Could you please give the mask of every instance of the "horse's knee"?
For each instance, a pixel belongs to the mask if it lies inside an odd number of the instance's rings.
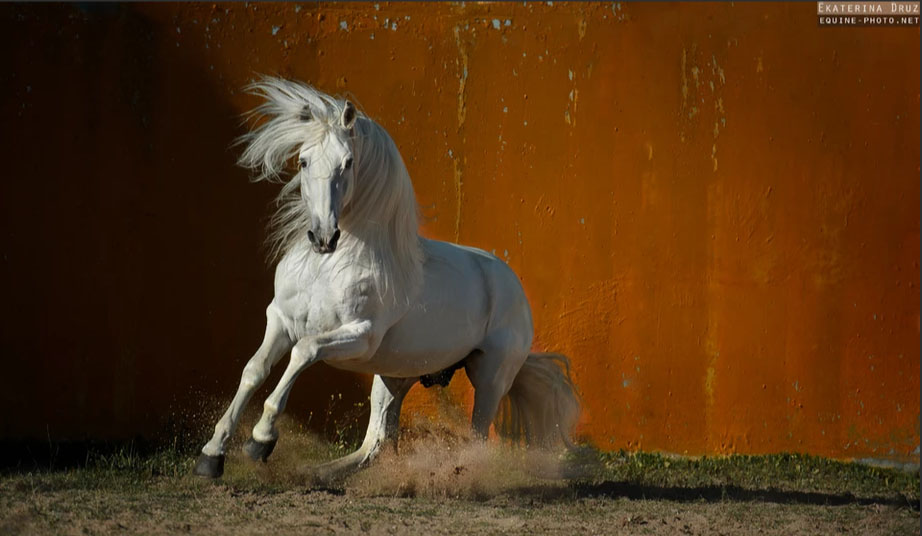
[[[303,339],[294,346],[291,352],[291,362],[297,367],[303,367],[312,361],[317,354],[318,349],[316,344],[313,339]]]
[[[261,362],[258,363],[250,362],[244,368],[241,379],[241,383],[245,388],[252,389],[258,388],[267,377],[269,372],[267,363]]]

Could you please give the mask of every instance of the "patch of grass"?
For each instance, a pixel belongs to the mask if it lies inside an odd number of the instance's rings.
[[[105,453],[91,452],[87,454],[87,462],[82,466],[62,469],[48,468],[40,468],[23,471],[10,471],[0,478],[0,489],[10,487],[19,491],[43,492],[65,490],[123,490],[136,489],[139,485],[153,482],[159,479],[177,479],[188,474],[191,470],[194,459],[188,452],[171,449],[162,450],[149,454],[141,454],[129,447],[117,451]]]
[[[662,488],[696,488],[731,487],[748,490],[770,490],[807,492],[859,497],[893,497],[899,494],[918,509],[920,482],[918,470],[911,472],[801,454],[745,455],[688,458],[651,453],[606,452],[584,450],[571,456],[570,462],[579,466],[596,468],[583,478],[592,481],[610,481]]]

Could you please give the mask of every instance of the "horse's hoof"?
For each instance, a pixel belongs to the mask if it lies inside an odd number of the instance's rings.
[[[277,439],[266,443],[257,441],[251,437],[251,438],[247,440],[243,447],[245,452],[251,460],[265,462],[272,453],[277,442]]]
[[[225,455],[212,456],[202,453],[198,458],[193,471],[195,475],[205,477],[216,479],[222,476],[224,468],[225,459]]]

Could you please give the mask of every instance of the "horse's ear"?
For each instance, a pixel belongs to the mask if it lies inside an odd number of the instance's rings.
[[[341,122],[342,128],[347,129],[351,129],[355,122],[356,118],[356,111],[354,105],[350,101],[346,101],[343,110],[341,118]]]
[[[304,105],[299,114],[299,119],[303,122],[307,122],[313,119],[313,115],[309,105]]]

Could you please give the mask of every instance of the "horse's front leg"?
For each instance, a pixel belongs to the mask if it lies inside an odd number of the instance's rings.
[[[292,345],[280,319],[271,306],[267,310],[267,323],[263,342],[244,368],[238,389],[229,407],[216,425],[213,437],[203,448],[194,470],[197,475],[216,478],[222,475],[227,442],[233,434],[239,421],[241,413],[253,393],[263,382],[268,375],[271,368]]]
[[[370,399],[370,415],[368,428],[363,442],[359,449],[346,456],[307,470],[308,473],[322,481],[328,481],[345,476],[374,460],[384,444],[396,442],[402,401],[409,390],[419,378],[395,378],[376,375],[373,381]]]
[[[332,331],[317,336],[302,338],[292,349],[290,361],[276,388],[265,401],[263,414],[253,430],[252,437],[245,446],[246,453],[253,459],[265,461],[273,449],[278,437],[278,432],[275,426],[276,420],[284,409],[289,395],[297,376],[310,365],[319,361],[331,361],[356,358],[368,354],[371,350],[373,334],[371,321],[360,321],[346,324]]]

